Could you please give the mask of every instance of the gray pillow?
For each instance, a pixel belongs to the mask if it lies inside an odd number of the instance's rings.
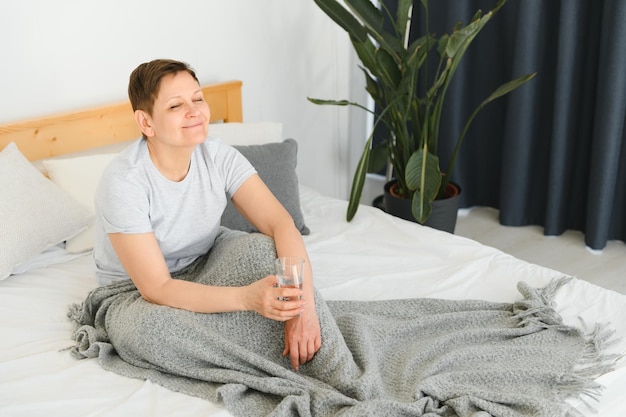
[[[311,232],[305,224],[300,204],[298,182],[296,173],[297,157],[297,142],[293,139],[287,139],[280,143],[269,143],[260,145],[234,146],[256,169],[260,177],[293,218],[296,226],[302,235],[307,235]],[[236,209],[230,200],[222,217],[221,225],[231,229],[252,232],[257,231]]]

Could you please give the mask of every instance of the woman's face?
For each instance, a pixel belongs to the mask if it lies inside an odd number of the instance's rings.
[[[193,146],[203,142],[207,136],[210,117],[210,109],[203,96],[201,88],[193,77],[184,70],[175,74],[169,74],[161,79],[159,93],[154,103],[152,114],[149,118],[152,135],[147,134],[148,140],[155,140],[170,146]]]

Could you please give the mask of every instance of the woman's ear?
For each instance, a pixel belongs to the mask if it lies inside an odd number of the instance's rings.
[[[134,114],[136,122],[144,136],[147,137],[151,137],[154,135],[154,131],[152,127],[152,120],[150,116],[146,112],[142,110],[135,110]]]

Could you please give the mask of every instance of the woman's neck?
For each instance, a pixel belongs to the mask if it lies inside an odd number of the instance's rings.
[[[151,161],[160,173],[171,181],[178,182],[182,181],[187,175],[189,171],[192,153],[195,147],[169,147],[151,140],[147,140],[147,147]]]

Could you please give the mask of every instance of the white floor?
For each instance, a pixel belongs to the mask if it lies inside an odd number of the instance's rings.
[[[455,234],[470,238],[490,246],[497,248],[518,258],[534,263],[551,268],[590,282],[602,287],[626,294],[626,243],[619,241],[610,241],[602,251],[593,251],[585,246],[582,232],[568,231],[560,236],[543,236],[543,228],[538,226],[510,227],[500,225],[498,221],[498,210],[485,207],[475,207],[471,209],[460,210],[456,228]]]

